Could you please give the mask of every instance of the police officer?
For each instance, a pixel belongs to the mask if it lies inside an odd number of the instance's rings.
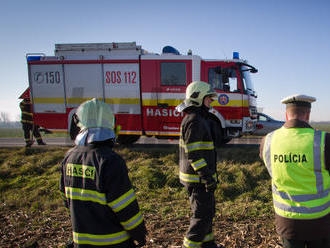
[[[260,147],[260,155],[264,162],[272,179],[272,186],[273,202],[275,213],[275,218],[276,230],[281,237],[285,248],[330,248],[330,197],[329,193],[330,189],[330,134],[321,131],[315,130],[308,124],[310,115],[311,105],[316,99],[312,97],[304,95],[293,95],[282,100],[282,103],[286,104],[286,121],[283,127],[272,132],[263,138]]]
[[[125,161],[117,154],[112,149],[115,140],[114,127],[114,116],[109,106],[103,102],[96,99],[92,99],[82,104],[77,110],[76,114],[79,122],[80,131],[75,140],[76,146],[67,153],[62,163],[62,171],[60,182],[60,190],[64,199],[64,203],[70,214],[72,223],[74,247],[112,247],[116,248],[139,247],[145,245],[146,230],[144,221],[137,202],[135,193],[128,176],[128,172]]]
[[[179,154],[180,152],[180,181],[184,186],[188,192],[192,214],[189,228],[184,239],[183,246],[188,248],[192,247],[195,248],[202,247],[209,248],[217,247],[212,230],[212,223],[215,213],[215,201],[214,192],[217,186],[216,159],[216,151],[214,145],[214,138],[212,137],[209,120],[209,112],[210,105],[217,93],[211,88],[210,84],[200,81],[194,81],[187,88],[184,102],[177,106],[177,111],[186,113],[181,124]]]
[[[26,147],[30,147],[33,143],[33,141],[31,138],[31,132],[32,130],[32,135],[36,138],[38,145],[46,145],[46,144],[42,139],[41,135],[39,131],[39,126],[33,124],[33,117],[30,100],[29,98],[25,98],[21,101],[20,105],[21,113],[21,120],[22,126],[24,133],[24,138],[26,143]]]

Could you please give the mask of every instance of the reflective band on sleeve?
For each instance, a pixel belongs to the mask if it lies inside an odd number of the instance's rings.
[[[271,159],[271,145],[272,137],[274,133],[273,131],[266,136],[263,151],[264,157],[264,161],[266,165],[267,170],[271,177],[272,177]]]
[[[201,180],[199,175],[197,174],[187,174],[180,171],[179,174],[179,176],[180,180],[181,180],[185,182],[200,183],[204,183],[204,180]],[[217,175],[215,172],[212,176],[216,181],[218,180]]]
[[[300,207],[287,205],[279,202],[273,199],[274,205],[275,207],[285,211],[297,213],[306,214],[310,214],[322,212],[330,207],[330,203],[329,201],[326,203],[320,206],[312,207]]]
[[[289,200],[297,202],[302,202],[314,200],[320,199],[328,197],[329,193],[329,191],[328,189],[320,193],[313,194],[297,195],[290,195],[285,192],[277,191],[276,185],[273,184],[272,187],[272,192],[279,196],[283,199]]]
[[[316,186],[318,194],[323,192],[323,179],[322,174],[321,155],[321,151],[323,151],[323,147],[321,147],[322,132],[318,130],[316,130],[314,134],[313,156],[314,162],[314,171],[316,179]]]
[[[199,175],[195,174],[186,174],[180,171],[179,176],[180,180],[187,182],[191,182],[198,183],[200,182],[200,178]]]
[[[21,113],[24,114],[28,115],[33,116],[33,114],[29,112],[22,111]]]
[[[143,219],[141,212],[140,212],[127,221],[124,222],[120,222],[121,224],[125,229],[126,230],[131,230],[135,228],[137,226],[142,223]]]
[[[184,240],[184,247],[191,248],[200,248],[202,243],[203,242],[198,242],[192,241],[185,237]]]
[[[190,143],[186,145],[186,147],[189,153],[190,152],[198,150],[210,150],[214,149],[214,146],[213,142],[193,142],[195,143]]]
[[[207,164],[204,158],[201,159],[192,163],[191,164],[191,165],[195,171],[196,171],[204,167],[205,166],[207,166]]]
[[[90,201],[99,203],[103,205],[106,205],[106,198],[104,193],[100,193],[96,191],[90,190],[81,189],[79,188],[65,187],[66,197],[71,199],[73,200]]]
[[[136,199],[136,198],[133,188],[126,193],[120,197],[113,201],[108,204],[112,209],[114,212],[118,212],[127,206]]]
[[[73,241],[78,244],[87,244],[91,245],[100,246],[110,245],[122,243],[130,238],[129,234],[125,231],[121,231],[123,232],[111,233],[113,234],[97,235],[93,234],[81,233],[73,232]]]

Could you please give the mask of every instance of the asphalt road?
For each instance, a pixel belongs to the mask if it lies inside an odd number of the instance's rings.
[[[160,144],[161,145],[173,145],[178,144],[178,140],[157,139],[153,137],[149,138],[150,137],[141,137],[135,144],[141,145],[145,144],[150,145]],[[23,138],[15,137],[13,138],[0,138],[0,147],[21,147],[25,146],[25,143]],[[55,138],[44,138],[44,141],[48,144],[46,145],[57,146],[72,146],[75,144],[67,137],[57,137]],[[238,144],[241,145],[257,145],[259,144],[261,139],[259,138],[241,138],[237,139],[234,139],[227,144],[234,145]],[[36,141],[33,146],[37,146]]]

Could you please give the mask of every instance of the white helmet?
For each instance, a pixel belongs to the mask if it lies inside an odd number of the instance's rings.
[[[90,128],[107,128],[113,130],[114,128],[115,123],[115,119],[113,114],[109,105],[95,98],[91,99],[93,100],[89,100],[81,104],[78,108],[76,114],[79,120],[78,124],[77,124],[82,130]]]
[[[194,106],[198,107],[202,106],[205,96],[217,96],[216,92],[214,90],[211,86],[211,85],[205,82],[201,81],[195,81],[191,83],[190,83],[186,89],[186,93],[184,102],[177,106],[176,109],[178,112],[182,112],[185,109],[191,106]]]

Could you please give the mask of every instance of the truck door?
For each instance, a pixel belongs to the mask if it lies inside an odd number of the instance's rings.
[[[43,64],[39,61],[29,61],[30,57],[28,57],[28,61],[29,83],[32,95],[33,109],[34,113],[66,113],[65,103],[64,84],[63,72],[63,68],[61,64]]]
[[[210,83],[218,93],[218,97],[217,101],[213,102],[212,106],[221,113],[221,114],[229,125],[234,125],[241,126],[240,120],[242,119],[242,107],[244,106],[243,97],[243,92],[240,74],[238,68],[235,63],[219,62],[205,62],[201,64],[203,68],[202,79]]]
[[[159,125],[159,136],[178,136],[180,131],[180,125],[183,115],[183,113],[176,112],[175,107],[178,105],[184,100],[185,96],[185,90],[187,86],[191,81],[192,70],[191,65],[191,60],[159,60],[159,66],[160,78],[157,93],[157,108],[156,110],[159,115],[158,117]]]
[[[116,116],[116,124],[121,126],[120,134],[127,135],[142,135],[141,118],[141,110],[140,87],[140,81],[139,62],[138,60],[124,61],[116,60],[104,62],[104,81],[105,101],[110,104]]]
[[[179,60],[163,59],[158,56],[143,56],[141,62],[141,82],[142,100],[143,125],[146,135],[154,135],[160,138],[162,137],[179,136],[180,124],[184,113],[179,113],[175,111],[175,107],[182,102],[185,96],[185,91],[187,84],[191,82],[191,60]]]

